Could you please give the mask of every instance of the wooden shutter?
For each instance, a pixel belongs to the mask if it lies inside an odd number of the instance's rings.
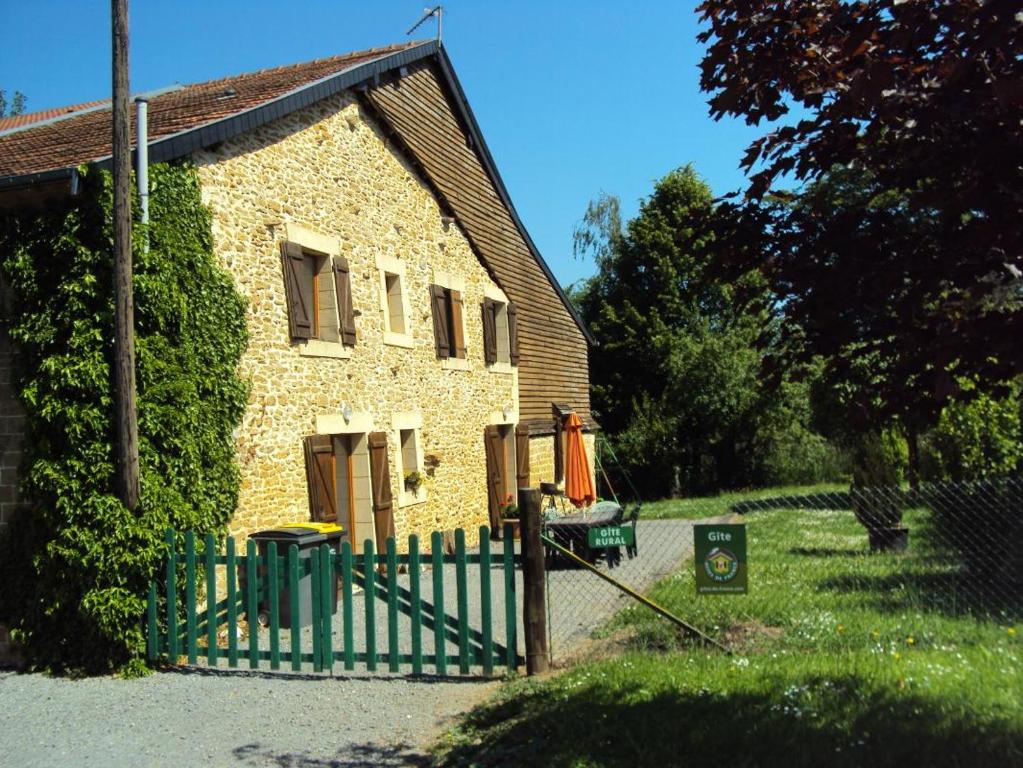
[[[313,338],[315,334],[314,303],[314,283],[313,260],[307,258],[298,244],[290,242],[282,242],[281,247],[290,335],[292,339],[306,339]]]
[[[350,269],[346,258],[339,256],[334,256],[332,260],[336,295],[342,343],[347,346],[356,346],[356,333],[354,311],[351,288]]]
[[[496,306],[494,301],[490,299],[484,299],[482,306],[483,335],[484,357],[486,364],[491,364],[496,363],[497,359],[496,328]]]
[[[448,330],[448,314],[446,290],[438,285],[430,285],[430,293],[435,339],[436,353],[439,358],[446,358],[451,356],[451,345]]]
[[[455,290],[449,290],[449,298],[451,337],[451,352],[453,357],[464,359],[466,356],[466,349],[463,328],[463,300],[460,292]]]
[[[311,519],[318,522],[337,522],[337,506],[334,477],[334,459],[332,447],[332,438],[328,435],[316,435],[305,438],[305,455]]]
[[[523,424],[518,424],[515,429],[516,451],[516,474],[517,488],[527,488],[530,484],[530,470],[529,429],[527,425]]]
[[[507,315],[509,338],[510,361],[511,365],[518,365],[519,361],[519,351],[517,325],[517,306],[513,303],[509,302],[507,306]]]
[[[387,436],[385,432],[376,432],[368,434],[368,442],[375,534],[378,551],[384,551],[387,539],[395,536],[395,531],[389,465],[387,450]]]
[[[487,476],[488,502],[491,528],[496,534],[502,530],[502,523],[500,515],[500,507],[504,500],[504,459],[502,442],[498,426],[486,426],[484,434]]]

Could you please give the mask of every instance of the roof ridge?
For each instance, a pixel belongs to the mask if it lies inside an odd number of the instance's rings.
[[[213,85],[238,78],[276,73],[333,61],[341,62],[347,59],[376,55],[383,55],[406,49],[429,41],[419,40],[406,43],[400,43],[360,50],[298,62],[248,71],[209,80],[200,81],[184,84],[187,88]]]

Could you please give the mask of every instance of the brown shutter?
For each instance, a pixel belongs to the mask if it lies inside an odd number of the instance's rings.
[[[517,325],[517,306],[513,303],[509,302],[507,306],[507,314],[509,338],[510,361],[511,365],[518,365],[519,361],[519,351]]]
[[[337,508],[334,477],[334,460],[332,446],[332,438],[328,435],[313,435],[305,439],[305,455],[311,519],[318,522],[337,522]]]
[[[464,359],[466,356],[466,349],[463,328],[463,303],[461,293],[455,290],[449,290],[450,305],[451,337],[452,356]]]
[[[486,426],[484,435],[487,476],[488,502],[491,528],[496,533],[502,530],[500,507],[504,500],[504,465],[503,448],[499,430],[497,426]]]
[[[347,346],[356,346],[356,333],[354,311],[351,288],[350,269],[347,259],[336,255],[332,260],[342,343]]]
[[[306,339],[313,338],[315,332],[314,311],[314,278],[311,258],[307,259],[300,246],[291,242],[283,242],[281,246],[290,335],[292,339]]]
[[[523,424],[518,424],[515,429],[516,451],[516,474],[517,488],[527,488],[530,484],[530,456],[529,429],[527,425]]]
[[[489,299],[484,299],[482,306],[483,338],[484,346],[484,357],[486,364],[494,364],[497,360],[496,327],[495,302]]]
[[[436,351],[438,358],[447,358],[451,356],[451,346],[448,331],[448,315],[446,290],[438,285],[429,285],[430,292]]]
[[[395,536],[392,495],[387,447],[387,436],[385,432],[376,432],[368,434],[368,440],[374,520],[376,543],[379,552],[385,550],[387,538]]]

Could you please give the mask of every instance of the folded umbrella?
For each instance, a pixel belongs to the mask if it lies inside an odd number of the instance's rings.
[[[566,443],[565,495],[576,508],[588,506],[596,500],[596,492],[594,480],[582,436],[582,422],[575,412],[569,414],[565,423]]]

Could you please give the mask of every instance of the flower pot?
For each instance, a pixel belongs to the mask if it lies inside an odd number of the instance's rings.
[[[516,518],[502,518],[502,532],[505,524],[511,524],[512,538],[517,540],[520,539],[520,519]]]
[[[909,528],[905,527],[885,527],[868,529],[870,552],[904,552],[908,547]]]

